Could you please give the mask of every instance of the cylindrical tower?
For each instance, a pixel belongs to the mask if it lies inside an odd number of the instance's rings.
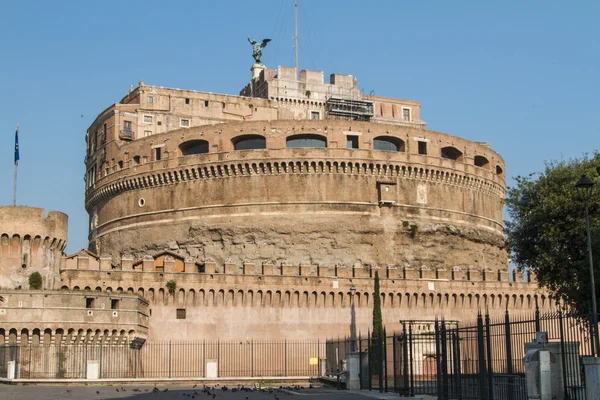
[[[1,206],[0,211],[0,288],[7,289],[25,289],[29,287],[28,279],[31,274],[36,271],[42,275],[44,289],[58,289],[60,285],[60,266],[63,252],[67,243],[68,216],[61,212],[49,211],[46,218],[44,209],[21,206]]]
[[[460,266],[503,271],[508,264],[504,243],[502,210],[505,194],[504,165],[502,158],[487,145],[409,125],[336,120],[277,120],[270,121],[232,122],[176,130],[131,141],[112,140],[104,145],[102,157],[113,166],[97,177],[86,193],[86,207],[90,215],[90,248],[101,255],[118,258],[125,254],[136,257],[151,251],[169,249],[187,257],[214,259],[221,265],[228,259],[237,264],[243,261],[323,265],[391,265],[418,267]]]

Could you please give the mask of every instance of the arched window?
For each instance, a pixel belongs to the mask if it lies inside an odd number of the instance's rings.
[[[235,150],[242,150],[265,149],[266,147],[266,141],[265,137],[258,135],[244,135],[233,138],[232,141]]]
[[[496,166],[496,173],[497,175],[501,175],[503,174],[503,170],[501,166]]]
[[[405,150],[405,145],[404,141],[398,138],[387,136],[378,136],[373,141],[373,149],[381,151],[404,152]]]
[[[458,161],[462,161],[463,156],[462,152],[454,147],[450,146],[446,147],[441,148],[441,157],[445,159],[448,159]]]
[[[320,135],[306,134],[301,134],[299,135],[294,135],[287,138],[286,143],[286,148],[327,148],[327,141],[326,137]]]
[[[205,140],[192,140],[179,144],[179,148],[183,156],[208,153],[209,151],[209,143]]]
[[[489,162],[487,158],[483,156],[475,156],[474,158],[474,162],[475,166],[481,167],[484,168],[489,169]]]

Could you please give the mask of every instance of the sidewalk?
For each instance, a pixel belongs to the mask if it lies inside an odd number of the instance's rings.
[[[413,397],[399,397],[397,393],[391,392],[385,393],[379,393],[378,391],[358,390],[346,390],[345,392],[351,393],[351,394],[364,396],[372,398],[386,400],[390,399],[399,400],[397,399],[404,400],[436,400],[437,398],[436,396],[424,395],[416,395]]]

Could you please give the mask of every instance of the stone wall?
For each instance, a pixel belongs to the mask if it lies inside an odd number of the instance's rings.
[[[142,298],[136,295],[121,294],[113,293],[48,291],[0,290],[0,344],[54,344],[89,343],[101,341],[105,343],[128,343],[134,340],[143,342],[147,337],[149,321],[148,303]]]
[[[518,272],[510,280],[507,272],[482,269],[443,269],[358,266],[352,267],[344,266],[324,267],[286,263],[280,265],[245,263],[239,265],[229,261],[224,265],[218,265],[212,260],[199,261],[181,258],[169,251],[140,259],[124,259],[119,266],[105,258],[92,263],[79,261],[77,256],[67,258],[62,275],[64,289],[97,291],[101,293],[136,293],[148,300],[151,311],[149,339],[189,340],[217,338],[232,340],[248,338],[276,340],[283,339],[310,339],[349,335],[351,317],[354,309],[357,328],[365,333],[372,325],[373,278],[375,270],[380,273],[383,317],[388,330],[400,330],[399,321],[403,319],[430,320],[437,318],[472,321],[480,310],[489,310],[492,316],[501,316],[508,309],[515,314],[534,311],[536,304],[543,310],[552,308],[554,302],[547,293],[539,290],[534,279],[526,283]],[[165,286],[168,280],[175,280],[177,287],[172,294]]]
[[[32,272],[38,272],[43,276],[43,289],[53,289],[59,287],[59,272],[62,254],[67,242],[67,214],[50,210],[46,218],[44,209],[21,206],[1,206],[0,211],[0,289],[25,289],[29,287],[28,279]]]

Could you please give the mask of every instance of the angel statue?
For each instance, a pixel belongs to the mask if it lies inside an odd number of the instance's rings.
[[[248,39],[249,43],[253,46],[253,51],[252,55],[255,60],[256,64],[262,64],[261,62],[262,52],[262,48],[266,47],[267,43],[272,40],[270,38],[266,38],[261,41],[263,42],[259,44],[256,40],[252,40],[249,36]]]

